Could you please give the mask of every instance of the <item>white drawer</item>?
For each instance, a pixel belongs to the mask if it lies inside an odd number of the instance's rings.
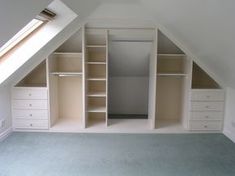
[[[47,99],[48,95],[47,94],[47,89],[45,88],[14,88],[12,91],[12,98],[15,99]]]
[[[224,102],[191,102],[191,111],[223,111],[224,107]]]
[[[13,122],[14,126],[14,128],[23,129],[48,129],[48,120],[27,120],[19,119],[21,120],[16,120]]]
[[[191,93],[191,100],[194,101],[224,101],[225,97],[224,91],[222,90],[192,90]]]
[[[35,109],[46,109],[48,108],[48,104],[47,100],[13,100],[12,103],[13,109],[32,109],[30,110]]]
[[[48,111],[46,110],[14,110],[13,109],[12,114],[15,119],[41,119],[47,120],[48,118]]]
[[[223,118],[223,112],[207,111],[193,111],[195,112],[191,112],[190,117],[191,120],[222,120]]]
[[[190,121],[190,129],[193,130],[213,130],[217,131],[222,129],[222,121]]]

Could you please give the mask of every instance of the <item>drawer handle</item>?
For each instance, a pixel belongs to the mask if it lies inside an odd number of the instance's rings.
[[[205,97],[209,98],[212,97],[208,95]]]
[[[33,94],[29,93],[29,97],[30,96]]]
[[[204,117],[208,119],[210,117],[208,115]]]
[[[211,107],[207,105],[208,106],[204,106],[208,109]]]
[[[32,104],[29,104],[29,107],[32,107]]]
[[[30,124],[31,128],[33,125],[34,124]]]
[[[32,117],[32,114],[29,114],[30,117]]]
[[[208,128],[208,126],[206,125],[204,125],[204,128]]]

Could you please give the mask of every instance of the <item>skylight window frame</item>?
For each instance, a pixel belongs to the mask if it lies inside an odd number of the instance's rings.
[[[47,9],[44,9],[42,12],[33,19],[25,26],[18,32],[7,42],[1,47],[0,48],[0,59],[4,57],[4,56],[18,45],[25,39],[31,35],[32,33],[38,29],[47,22],[53,19],[56,15],[55,13]]]

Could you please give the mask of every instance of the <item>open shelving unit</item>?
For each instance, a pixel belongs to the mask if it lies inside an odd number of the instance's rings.
[[[86,71],[86,113],[85,117],[86,127],[93,127],[102,124],[101,126],[107,126],[108,122],[107,121],[107,95],[108,73],[107,75],[108,69],[108,30],[90,29],[85,28],[85,47],[86,55],[85,53]]]
[[[191,60],[165,36],[158,30],[159,37],[158,42],[157,67],[157,80],[156,111],[157,111],[156,116],[156,125],[155,123],[156,128],[165,128],[173,126],[186,127],[187,120],[187,108],[186,103],[188,100],[188,96],[190,89],[190,85],[191,81],[190,77],[191,69]],[[165,40],[165,43],[172,43],[167,46],[173,46],[169,49],[162,46]]]
[[[82,47],[82,40],[73,40],[80,38],[82,34],[76,33],[54,52],[50,55],[48,59],[49,79],[50,105],[51,104],[50,114],[51,118],[51,129],[55,131],[69,131],[73,128],[75,130],[84,128],[83,119],[84,114],[83,107],[84,100],[83,99],[84,93],[83,89],[84,71],[84,67]]]

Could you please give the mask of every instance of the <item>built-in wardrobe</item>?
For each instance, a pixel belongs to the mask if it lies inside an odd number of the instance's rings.
[[[176,45],[164,32],[157,28],[97,28],[84,26],[26,75],[12,88],[12,114],[14,130],[38,130],[56,132],[160,132],[222,131],[224,104],[224,90],[208,73],[206,68],[199,65],[189,54],[184,52],[182,48]]]

